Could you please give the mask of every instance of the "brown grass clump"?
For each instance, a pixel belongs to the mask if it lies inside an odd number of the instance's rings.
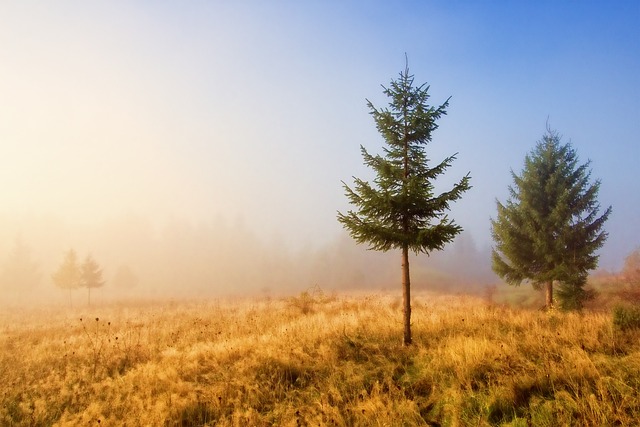
[[[231,426],[310,425],[335,426],[434,425],[633,425],[640,417],[640,330],[615,327],[611,313],[549,313],[491,305],[480,299],[417,294],[413,306],[414,346],[401,346],[401,319],[396,296],[376,295],[353,297],[327,296],[316,290],[293,298],[277,300],[212,301],[100,307],[71,312],[66,309],[6,311],[0,315],[0,425],[100,425]]]

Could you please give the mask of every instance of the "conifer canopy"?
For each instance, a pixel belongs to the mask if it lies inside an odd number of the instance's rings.
[[[76,252],[72,249],[66,252],[64,259],[57,271],[52,275],[52,279],[57,286],[63,289],[73,289],[78,288],[81,284],[81,273],[77,258]]]
[[[55,285],[63,289],[69,289],[69,303],[71,307],[71,291],[81,286],[81,270],[78,261],[76,252],[72,249],[68,250],[66,253],[63,262],[52,276],[52,280],[54,281]]]
[[[497,200],[497,218],[492,221],[492,233],[495,245],[492,251],[492,265],[495,272],[509,284],[518,286],[524,281],[529,281],[537,288],[547,285],[547,307],[553,305],[553,282],[559,282],[560,287],[558,293],[562,306],[569,308],[579,308],[587,295],[584,288],[589,270],[597,268],[598,256],[595,252],[603,245],[608,235],[602,228],[611,211],[610,206],[598,217],[600,206],[597,200],[600,181],[590,182],[591,173],[589,161],[580,165],[577,153],[569,143],[563,144],[557,132],[548,128],[543,138],[525,158],[524,169],[520,175],[511,172],[514,183],[509,189],[510,198],[503,204]]]
[[[91,255],[87,255],[81,267],[81,286],[86,287],[88,291],[88,303],[90,306],[90,297],[92,288],[98,288],[103,287],[105,283],[102,278],[102,270],[94,259]]]
[[[437,107],[428,105],[428,85],[414,86],[414,78],[406,67],[397,80],[392,81],[389,88],[383,87],[383,93],[391,99],[387,109],[378,109],[367,99],[367,104],[386,145],[383,149],[385,155],[371,155],[362,145],[360,149],[366,165],[373,169],[376,175],[373,185],[366,181],[354,177],[355,184],[353,189],[343,182],[345,192],[351,204],[357,207],[357,211],[348,211],[346,215],[338,212],[338,220],[358,243],[368,243],[371,249],[385,251],[407,247],[415,253],[428,253],[434,250],[440,250],[463,229],[446,215],[451,203],[461,197],[462,193],[470,188],[468,173],[450,191],[435,195],[433,181],[449,167],[456,158],[457,153],[445,159],[434,167],[429,167],[425,147],[432,139],[432,134],[438,127],[436,121],[445,114],[449,99]]]

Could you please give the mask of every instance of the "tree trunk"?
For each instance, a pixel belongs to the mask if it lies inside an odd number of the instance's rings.
[[[90,291],[91,287],[88,287],[88,304],[90,307]]]
[[[552,308],[553,304],[553,281],[549,281],[546,283],[545,294],[545,303],[546,309],[548,309]]]
[[[410,288],[409,258],[408,255],[408,247],[406,244],[403,248],[402,257],[402,281],[403,291],[404,335],[404,345],[406,346],[412,344],[411,331],[411,325],[410,321],[411,317]]]

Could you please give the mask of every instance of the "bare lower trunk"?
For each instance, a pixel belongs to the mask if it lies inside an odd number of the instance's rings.
[[[546,309],[548,309],[552,308],[553,304],[553,281],[549,281],[546,283],[545,294],[545,303]]]
[[[408,247],[404,245],[402,255],[402,277],[403,297],[404,329],[404,346],[412,344],[411,331],[411,325],[410,321],[411,317],[410,288],[409,260],[408,253]]]

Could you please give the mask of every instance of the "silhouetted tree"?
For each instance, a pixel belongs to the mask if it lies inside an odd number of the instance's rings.
[[[402,252],[402,275],[404,326],[404,344],[409,345],[412,341],[410,325],[411,308],[410,291],[409,249],[417,254],[440,250],[463,229],[445,215],[450,203],[460,198],[463,192],[470,188],[468,174],[449,191],[435,196],[433,181],[447,169],[456,158],[455,154],[433,167],[429,168],[425,147],[432,139],[432,133],[438,128],[436,121],[447,112],[448,100],[437,108],[427,103],[429,97],[427,85],[413,86],[414,78],[406,67],[397,80],[392,80],[389,88],[383,87],[383,93],[390,98],[388,109],[377,109],[367,100],[378,130],[385,140],[384,156],[370,155],[364,147],[360,147],[365,164],[377,173],[373,184],[354,177],[355,189],[343,183],[346,194],[351,204],[357,207],[357,212],[338,213],[338,220],[358,243],[368,243],[371,249],[383,251],[399,248]]]
[[[596,268],[598,257],[595,253],[603,244],[608,234],[601,229],[612,210],[608,207],[602,216],[597,216],[600,206],[597,199],[600,182],[590,183],[590,161],[579,166],[576,152],[569,143],[563,144],[558,133],[548,128],[543,137],[526,157],[524,168],[520,176],[512,173],[514,185],[509,187],[510,197],[504,205],[497,200],[498,216],[492,223],[492,232],[495,245],[492,254],[493,270],[509,284],[518,285],[528,279],[537,290],[545,285],[545,299],[547,309],[553,306],[553,283],[558,282],[558,297],[563,308],[580,308],[588,295],[584,288],[589,270]]]
[[[90,294],[92,288],[98,288],[103,287],[105,283],[102,279],[102,271],[97,263],[90,254],[88,255],[83,263],[81,267],[81,278],[80,282],[82,287],[86,287],[88,290],[88,303],[90,306]]]
[[[71,306],[72,302],[71,297],[71,291],[81,286],[81,272],[76,253],[72,248],[65,255],[63,262],[58,269],[52,276],[55,285],[63,289],[69,289],[69,301]]]

